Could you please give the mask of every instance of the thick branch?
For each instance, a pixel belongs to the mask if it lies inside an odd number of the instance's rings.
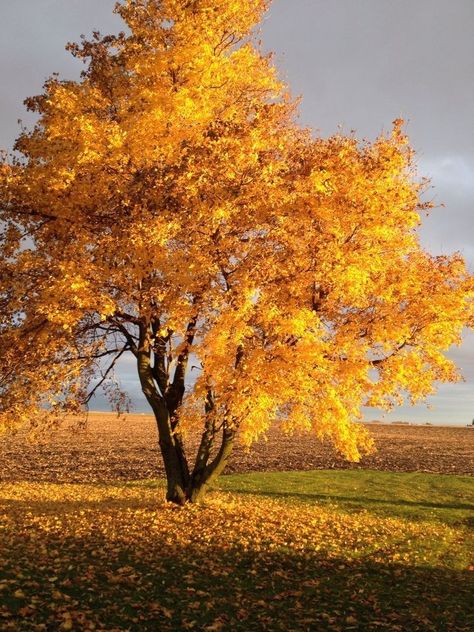
[[[154,362],[152,370],[152,374],[160,389],[162,395],[164,396],[168,387],[169,378],[166,360],[167,346],[170,336],[163,336],[159,335],[160,327],[160,321],[156,318],[152,323],[152,329],[154,337],[154,343],[153,347],[154,355]]]
[[[177,359],[177,364],[172,382],[168,387],[166,391],[166,400],[171,416],[175,413],[182,400],[185,389],[185,379],[187,367],[189,359],[190,350],[194,339],[197,320],[197,314],[192,317],[187,326],[183,348]]]
[[[192,487],[189,494],[192,501],[196,501],[205,493],[206,489],[212,482],[216,478],[222,473],[226,466],[232,452],[236,431],[229,428],[226,421],[223,425],[222,443],[219,450],[213,461],[202,470],[193,474],[191,481]]]
[[[217,431],[215,425],[215,418],[213,413],[214,409],[214,400],[212,391],[209,387],[205,403],[205,414],[206,412],[205,427],[201,439],[197,454],[192,476],[193,480],[198,480],[204,471],[208,463],[209,457]]]

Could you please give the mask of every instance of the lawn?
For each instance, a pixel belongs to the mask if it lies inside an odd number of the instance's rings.
[[[223,478],[204,506],[175,507],[163,502],[161,482],[94,484],[0,483],[1,521],[0,577],[0,630],[130,630],[285,631],[322,630],[465,631],[473,629],[472,600],[474,585],[470,554],[474,548],[470,526],[473,515],[472,477],[361,471],[321,471],[234,475]]]
[[[413,520],[440,521],[447,524],[470,524],[474,527],[474,478],[468,476],[436,475],[417,472],[403,473],[363,470],[355,471],[332,471],[294,472],[258,472],[250,474],[225,476],[219,479],[219,489],[244,494],[259,494],[270,497],[321,505],[337,505],[338,509],[349,512],[356,512],[362,510],[385,517],[399,517]]]

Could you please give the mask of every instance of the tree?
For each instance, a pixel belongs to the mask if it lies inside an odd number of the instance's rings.
[[[21,133],[12,156],[1,166],[0,413],[5,427],[29,421],[43,427],[67,412],[80,412],[100,385],[105,387],[115,405],[124,407],[124,394],[112,387],[113,368],[123,353],[135,356],[139,383],[155,416],[167,480],[167,499],[179,503],[199,500],[209,483],[224,469],[237,436],[249,446],[277,419],[286,431],[314,430],[320,438],[329,438],[347,458],[357,460],[373,443],[358,419],[362,404],[391,407],[407,393],[413,402],[432,392],[433,382],[457,380],[455,367],[441,352],[460,340],[461,328],[472,320],[472,281],[460,255],[433,257],[423,250],[416,235],[421,216],[430,205],[419,201],[426,184],[416,176],[412,153],[399,121],[372,144],[339,134],[324,140],[296,122],[297,106],[258,43],[255,28],[268,4],[267,0],[128,0],[115,6],[128,31],[68,46],[87,66],[79,81],[47,80],[42,95],[28,99],[27,106],[39,116],[33,131]],[[185,452],[184,436],[191,427],[200,428],[202,438],[192,468]]]

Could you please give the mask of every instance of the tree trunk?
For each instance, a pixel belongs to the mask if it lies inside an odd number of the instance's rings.
[[[232,452],[235,436],[235,431],[229,429],[224,425],[221,445],[219,451],[212,462],[207,465],[207,458],[200,461],[199,457],[202,445],[202,443],[196,460],[196,464],[188,485],[186,494],[188,501],[197,503],[202,501],[212,482],[222,473],[226,466]],[[202,438],[205,439],[206,430]]]
[[[148,333],[148,326],[144,323],[140,323],[140,337],[139,346],[136,352],[138,372],[142,390],[153,411],[157,425],[160,449],[165,469],[167,484],[166,500],[183,506],[186,502],[196,503],[202,501],[209,486],[223,472],[232,451],[236,431],[230,428],[226,419],[222,425],[222,438],[220,448],[214,459],[209,463],[210,454],[216,433],[215,427],[210,414],[213,407],[211,394],[206,405],[207,421],[192,474],[190,474],[182,439],[175,414],[181,402],[184,391],[184,373],[176,375],[172,387],[167,389],[164,382],[160,384],[160,376],[151,365],[150,358],[152,350]],[[178,366],[181,372],[185,369],[187,357],[183,356]],[[156,387],[160,385],[160,390]]]
[[[189,481],[189,472],[180,436],[173,432],[170,414],[165,401],[156,388],[150,363],[150,348],[146,333],[146,329],[142,326],[140,345],[137,354],[137,366],[142,390],[153,411],[157,424],[159,439],[159,444],[164,464],[167,482],[167,500],[181,505],[186,502],[186,491]]]
[[[180,455],[181,448],[175,443],[169,443],[160,439],[159,444],[164,464],[167,483],[166,499],[179,505],[183,505],[187,503],[198,503],[202,502],[210,486],[224,470],[232,451],[235,434],[233,431],[224,430],[220,449],[211,463],[201,463],[197,461],[192,476],[183,471]]]
[[[189,473],[184,453],[181,442],[172,432],[169,415],[165,405],[153,406],[153,409],[158,429],[159,441],[159,445],[165,469],[167,484],[167,488],[166,499],[182,506],[187,500],[186,490],[189,484]]]
[[[179,505],[183,505],[187,503],[198,503],[202,502],[210,486],[224,470],[231,454],[235,436],[235,432],[224,428],[220,448],[214,459],[209,464],[207,459],[197,459],[192,475],[189,475],[187,468],[183,469],[181,453],[184,457],[183,447],[180,441],[167,442],[160,439],[159,444],[164,464],[167,483],[166,499]],[[157,418],[158,427],[163,424]]]

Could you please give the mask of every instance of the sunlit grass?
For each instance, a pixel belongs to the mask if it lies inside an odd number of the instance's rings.
[[[242,475],[231,475],[219,478],[219,489],[242,493],[258,493],[271,497],[322,505],[329,503],[337,506],[339,510],[352,512],[363,509],[384,517],[404,517],[414,520],[441,521],[447,524],[474,524],[474,477],[414,472],[409,473],[356,470],[337,471],[333,470],[318,470],[302,472],[259,472]]]

